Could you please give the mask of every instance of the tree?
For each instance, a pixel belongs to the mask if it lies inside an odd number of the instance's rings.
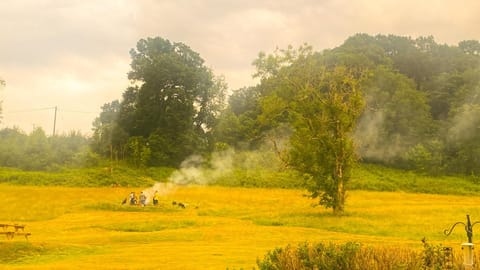
[[[118,125],[116,123],[120,107],[120,104],[118,100],[115,100],[110,103],[106,103],[101,107],[102,111],[99,116],[94,120],[93,125],[92,147],[94,151],[105,156],[113,157],[114,152],[118,153],[119,147],[120,149],[123,143],[119,142],[120,137],[119,132],[115,130]],[[114,132],[116,136],[114,138]]]
[[[7,167],[23,167],[22,164],[27,164],[24,159],[25,159],[25,150],[28,138],[29,137],[18,128],[6,128],[1,130],[0,131],[0,166]]]
[[[333,209],[334,213],[340,213],[344,211],[346,189],[345,185],[351,177],[351,170],[357,160],[354,143],[352,137],[355,125],[363,107],[363,101],[358,80],[348,69],[338,67],[333,70],[319,70],[320,81],[314,84],[306,83],[301,90],[294,105],[295,118],[294,125],[295,131],[292,138],[292,145],[291,162],[297,169],[310,175],[312,182],[307,186],[314,198],[319,197],[321,204]]]
[[[43,129],[39,127],[37,127],[30,133],[26,142],[25,153],[29,153],[25,157],[25,163],[23,164],[23,168],[29,170],[38,170],[45,169],[48,165],[52,155],[51,146],[48,141],[48,139]]]
[[[480,42],[476,40],[467,40],[459,42],[458,46],[465,54],[476,55],[480,55]]]
[[[229,97],[227,108],[222,112],[214,129],[215,141],[220,144],[225,143],[230,146],[238,148],[248,149],[255,148],[261,140],[262,127],[257,119],[261,113],[259,101],[260,97],[259,89],[256,87],[247,87],[235,90]]]
[[[112,130],[112,138],[120,137],[123,145],[127,145],[130,137],[142,137],[150,146],[149,165],[158,165],[175,166],[180,164],[182,160],[195,152],[205,152],[213,148],[212,131],[219,113],[223,108],[224,94],[226,86],[221,78],[215,78],[211,70],[205,66],[203,59],[186,45],[182,43],[171,42],[159,37],[139,40],[135,49],[130,50],[131,59],[131,71],[127,74],[132,83],[124,93],[118,112],[118,118],[114,121],[116,125]],[[130,151],[129,155],[136,155]]]
[[[286,54],[277,55],[282,59],[283,66],[274,69],[276,74],[269,74],[263,73],[262,84],[270,94],[262,98],[262,110],[265,118],[275,123],[288,122],[294,130],[290,139],[291,147],[288,158],[288,164],[309,177],[307,187],[311,193],[311,198],[320,198],[320,204],[333,209],[334,213],[343,213],[345,204],[346,184],[350,178],[351,170],[357,160],[352,135],[357,120],[363,108],[363,100],[359,85],[361,72],[339,66],[331,68],[325,66],[322,54],[313,54],[308,51],[301,51],[292,57]],[[262,67],[260,58],[257,62],[257,68]]]

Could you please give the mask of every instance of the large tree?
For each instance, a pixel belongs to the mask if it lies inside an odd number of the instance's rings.
[[[177,166],[186,157],[196,152],[206,151],[212,148],[211,130],[215,123],[217,115],[222,107],[226,86],[221,79],[216,78],[209,68],[205,66],[204,61],[199,54],[182,43],[174,42],[158,37],[139,40],[135,49],[130,50],[131,59],[131,70],[128,75],[132,85],[124,92],[112,137],[125,137],[124,145],[129,141],[128,137],[143,137],[146,148],[150,153],[148,164]]]
[[[355,125],[363,107],[363,101],[358,80],[353,73],[343,67],[338,67],[332,70],[320,69],[317,74],[321,79],[314,83],[306,82],[300,88],[293,108],[295,112],[294,131],[291,142],[293,147],[291,155],[292,164],[298,169],[309,174],[312,180],[308,186],[313,198],[319,197],[321,204],[332,208],[335,213],[340,213],[344,211],[346,188],[346,184],[351,176],[351,170],[357,160],[354,143],[352,137]]]
[[[359,86],[359,76],[363,73],[359,70],[352,70],[342,66],[332,67],[326,67],[322,54],[315,54],[307,47],[303,47],[296,51],[288,50],[267,57],[263,55],[255,62],[262,78],[263,92],[268,94],[262,98],[263,117],[270,120],[273,124],[288,122],[293,129],[293,133],[290,139],[291,147],[287,160],[291,166],[308,176],[309,180],[307,186],[313,198],[319,198],[321,204],[332,209],[336,214],[344,211],[346,184],[350,178],[351,170],[356,161],[355,148],[352,137],[356,122],[363,109],[363,98]],[[281,65],[268,70],[262,68],[269,66],[267,62],[275,62]]]

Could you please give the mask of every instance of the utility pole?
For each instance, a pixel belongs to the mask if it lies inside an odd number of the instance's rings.
[[[51,136],[55,136],[56,124],[57,110],[57,106],[55,106],[54,109],[54,116],[53,131],[53,135]]]

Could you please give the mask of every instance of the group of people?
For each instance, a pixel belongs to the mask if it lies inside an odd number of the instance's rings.
[[[138,205],[145,206],[147,203],[147,198],[146,194],[142,191],[138,197],[137,197],[136,193],[132,191],[129,196],[129,204],[132,205]],[[159,198],[158,191],[155,191],[155,192],[152,199],[153,205],[158,205],[158,200]]]

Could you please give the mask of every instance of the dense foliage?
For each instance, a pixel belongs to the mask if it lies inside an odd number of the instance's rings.
[[[472,175],[480,175],[480,142],[477,130],[479,126],[480,56],[480,42],[472,40],[461,42],[457,45],[437,44],[432,37],[413,38],[389,35],[372,36],[365,34],[358,34],[349,38],[338,48],[313,53],[318,60],[316,65],[331,68],[342,66],[355,72],[362,72],[365,76],[359,86],[364,97],[365,106],[354,131],[354,137],[358,154],[363,162],[370,162],[407,169],[413,169],[433,175],[455,174]],[[239,145],[239,138],[250,147],[255,147],[257,142],[272,135],[268,130],[274,130],[279,122],[288,122],[290,115],[279,109],[287,105],[284,100],[295,100],[298,91],[283,91],[279,97],[278,90],[286,87],[279,80],[267,82],[263,79],[260,85],[235,91],[229,100],[229,106],[219,121],[223,130],[216,139],[235,147]],[[255,62],[258,71],[256,75],[262,79],[282,76],[288,82],[292,77],[282,75],[283,69],[308,68],[315,71],[316,66],[294,66],[290,60],[302,55],[309,47],[304,45],[297,50],[281,50],[269,55],[261,53]]]
[[[346,78],[356,85],[358,96],[344,96],[343,101],[352,101],[358,98],[357,102],[345,105],[355,113],[346,118],[332,108],[331,119],[347,120],[349,129],[344,129],[346,149],[356,149],[351,161],[358,157],[365,163],[374,163],[402,169],[411,169],[430,175],[466,175],[475,180],[480,174],[480,136],[477,130],[480,124],[480,42],[473,40],[462,41],[455,45],[438,44],[433,37],[413,38],[399,36],[358,34],[348,38],[341,46],[316,53],[308,44],[295,49],[291,47],[268,54],[261,52],[254,63],[260,84],[233,90],[224,105],[225,84],[206,67],[203,58],[185,44],[172,42],[161,38],[141,39],[131,51],[131,70],[128,75],[131,85],[124,91],[122,100],[106,103],[93,125],[94,131],[92,138],[87,138],[78,133],[49,137],[39,128],[28,134],[17,129],[8,128],[0,131],[0,166],[20,168],[26,170],[57,170],[63,166],[97,165],[108,159],[107,167],[116,162],[126,162],[137,167],[165,166],[178,167],[184,159],[193,154],[201,154],[207,162],[215,150],[234,149],[238,152],[263,150],[272,153],[268,158],[280,163],[264,171],[279,170],[282,175],[290,175],[290,168],[310,175],[301,181],[310,180],[311,175],[320,175],[325,180],[325,167],[315,165],[328,163],[335,153],[321,152],[319,146],[328,144],[328,121],[322,122],[329,111],[323,99],[314,99],[328,92],[324,86],[336,76]],[[241,185],[246,181],[224,178],[217,181],[229,185]],[[242,172],[241,166],[237,166],[233,171],[250,179],[252,174]],[[363,185],[354,179],[350,187]],[[351,167],[347,166],[345,172],[347,176]],[[256,186],[247,181],[246,186]],[[89,143],[93,152],[86,147]]]
[[[210,69],[205,66],[203,59],[186,45],[182,43],[174,43],[158,37],[138,40],[136,48],[131,50],[131,70],[127,76],[133,84],[125,91],[121,102],[115,101],[103,106],[103,111],[94,124],[94,148],[96,152],[106,156],[115,156],[115,158],[128,159],[136,166],[178,166],[186,158],[195,153],[205,153],[211,151],[213,147],[213,141],[211,131],[216,121],[216,117],[223,105],[225,85],[221,79],[215,78]]]
[[[98,165],[99,159],[97,155],[89,151],[89,140],[79,132],[71,132],[70,134],[47,137],[43,129],[39,128],[34,129],[29,135],[16,128],[5,128],[0,131],[0,166],[18,168],[26,170],[55,170],[63,166],[67,166],[80,167]]]

